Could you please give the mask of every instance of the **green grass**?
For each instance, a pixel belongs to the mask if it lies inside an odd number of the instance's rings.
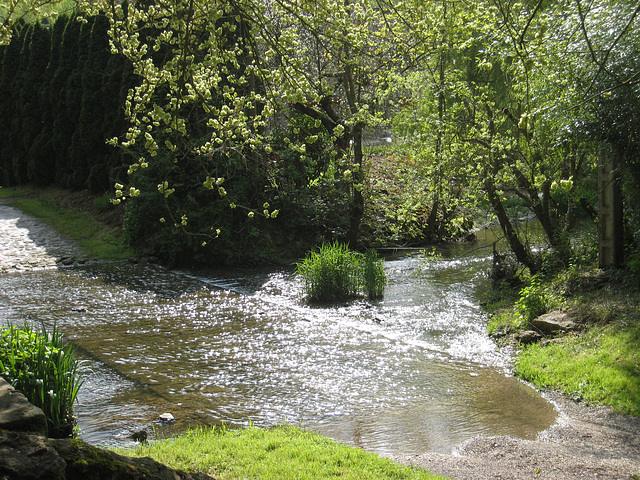
[[[24,196],[30,193],[28,190],[17,187],[0,187],[0,199],[4,199]]]
[[[338,443],[320,435],[290,426],[283,426],[271,429],[250,428],[239,430],[220,428],[196,429],[176,438],[117,452],[125,455],[139,457],[149,456],[170,467],[192,473],[202,472],[221,480],[234,479],[285,479],[312,480],[337,478],[354,480],[397,479],[420,479],[435,480],[443,478],[415,468],[401,466],[389,460],[357,448]]]
[[[373,250],[362,254],[350,250],[346,244],[335,242],[331,244],[323,244],[318,251],[310,252],[302,262],[297,265],[296,273],[304,278],[304,288],[309,300],[315,302],[336,302],[346,300],[360,296],[365,296],[371,300],[382,298],[386,281],[382,261]]]
[[[621,331],[613,327],[603,328],[593,328],[579,336],[566,338],[562,343],[543,346],[536,344],[526,347],[517,358],[515,368],[516,375],[543,388],[551,388],[588,402],[608,405],[618,412],[640,416],[640,329],[636,328],[630,331]]]
[[[50,437],[68,437],[74,432],[75,418],[73,414],[73,408],[81,383],[81,365],[74,355],[75,347],[64,342],[62,337],[55,327],[49,333],[43,326],[38,330],[25,323],[23,327],[8,326],[0,329],[0,374],[18,390],[23,393],[30,403],[42,409],[47,418]]]
[[[128,258],[134,255],[133,251],[125,245],[119,232],[103,224],[87,212],[70,208],[59,208],[55,203],[55,194],[35,192],[31,189],[9,188],[0,188],[0,198],[10,199],[11,206],[39,219],[63,235],[75,241],[88,256],[100,259],[121,259]]]

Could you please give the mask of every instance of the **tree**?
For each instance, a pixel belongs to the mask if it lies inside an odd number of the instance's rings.
[[[601,209],[607,209],[607,215],[602,211],[600,226],[600,262],[602,266],[623,266],[625,245],[623,213],[623,193],[626,198],[627,224],[631,226],[628,240],[635,243],[635,250],[640,240],[640,215],[638,189],[640,185],[640,164],[638,157],[640,146],[640,63],[639,19],[640,6],[618,2],[601,1],[590,4],[575,0],[576,22],[581,33],[580,43],[586,57],[581,71],[585,89],[585,103],[593,108],[595,114],[590,120],[588,127],[590,133],[602,143],[601,151],[610,153],[603,155],[603,163],[600,167],[603,179],[609,181],[600,186]],[[607,205],[606,196],[613,200],[613,205]],[[609,246],[613,251],[607,252]]]
[[[139,158],[130,168],[131,174],[140,171],[162,156],[168,156],[177,167],[186,159],[195,159],[201,166],[201,185],[225,197],[224,177],[216,174],[213,167],[220,157],[253,156],[268,161],[270,147],[265,140],[270,124],[277,112],[294,111],[319,122],[334,139],[336,162],[342,162],[343,177],[350,180],[352,200],[348,238],[355,245],[363,209],[362,184],[362,129],[375,120],[374,86],[384,64],[390,64],[385,54],[385,32],[391,21],[380,2],[352,2],[284,0],[270,3],[248,0],[206,2],[201,0],[186,0],[170,4],[140,3],[124,6],[115,1],[103,0],[88,7],[91,13],[103,12],[110,18],[112,46],[131,61],[142,83],[129,92],[125,110],[131,125],[125,137],[111,142],[139,152]],[[158,188],[167,199],[179,187],[162,180]],[[132,184],[127,191],[118,188],[119,200],[138,194],[139,189]],[[305,143],[290,144],[291,150],[305,157]],[[173,218],[173,224],[184,227],[188,222],[187,214]],[[271,216],[275,212],[258,208],[258,212]],[[193,111],[204,112],[204,116],[192,117]]]
[[[9,43],[13,35],[13,27],[21,22],[36,19],[42,19],[56,16],[62,7],[65,9],[71,9],[76,2],[73,0],[4,0],[0,6],[0,45],[5,45]]]
[[[595,158],[579,131],[581,111],[575,111],[580,90],[570,69],[575,67],[574,56],[569,48],[578,30],[566,30],[566,11],[563,4],[553,6],[537,2],[513,3],[494,0],[474,2],[473,15],[466,18],[462,12],[456,11],[456,3],[443,1],[426,7],[430,13],[421,15],[439,25],[442,38],[447,40],[446,55],[436,50],[423,54],[419,78],[409,105],[415,122],[401,124],[410,126],[408,132],[420,131],[420,135],[412,135],[413,147],[423,152],[436,182],[442,178],[455,179],[454,183],[443,182],[451,203],[458,182],[476,189],[475,198],[485,198],[495,215],[512,250],[519,261],[535,273],[541,268],[540,259],[518,230],[517,220],[509,215],[506,204],[511,198],[518,198],[540,222],[550,244],[561,261],[568,262],[571,254],[567,231],[572,223],[579,188]],[[446,138],[446,151],[441,141]],[[446,190],[442,188],[436,198]]]

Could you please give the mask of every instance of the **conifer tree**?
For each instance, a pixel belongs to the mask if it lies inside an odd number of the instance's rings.
[[[54,118],[53,128],[52,143],[55,155],[55,183],[60,186],[65,185],[69,169],[68,152],[75,126],[72,122],[69,113],[67,93],[69,86],[69,79],[77,65],[78,59],[78,43],[81,25],[77,18],[71,17],[67,22],[63,34],[58,67],[53,77],[51,87]]]
[[[13,118],[12,103],[12,89],[13,79],[17,68],[19,53],[19,45],[18,40],[15,36],[13,41],[7,45],[0,47],[2,58],[0,65],[0,97],[2,100],[0,103],[0,181],[2,185],[12,184],[11,163],[8,146]]]
[[[52,172],[43,171],[38,165],[39,157],[37,153],[40,147],[36,145],[36,141],[43,129],[46,119],[47,105],[42,104],[43,98],[41,94],[45,80],[45,72],[49,62],[50,46],[50,30],[39,23],[34,23],[29,49],[29,58],[24,82],[21,92],[21,112],[23,123],[23,130],[22,139],[25,163],[27,164],[27,180],[39,183],[47,183]],[[33,149],[34,155],[29,155]]]
[[[49,61],[44,74],[42,85],[38,93],[40,110],[42,122],[42,129],[28,153],[29,176],[31,181],[41,185],[51,184],[55,178],[55,152],[52,139],[53,135],[54,111],[56,104],[56,99],[53,87],[53,80],[58,68],[60,59],[60,49],[64,30],[68,20],[66,17],[58,17],[53,25],[51,35],[51,48],[49,52]]]
[[[65,91],[65,96],[68,119],[70,123],[72,135],[69,147],[67,152],[68,156],[68,167],[67,171],[64,175],[64,187],[75,189],[80,189],[84,187],[86,176],[83,179],[81,173],[77,173],[77,169],[82,169],[87,160],[84,156],[81,138],[78,130],[83,97],[82,81],[84,69],[89,57],[88,51],[91,35],[92,28],[95,21],[95,17],[91,17],[81,24],[78,40],[78,52],[77,63],[68,79]]]
[[[20,50],[11,87],[12,92],[10,108],[11,122],[8,139],[6,147],[9,158],[10,178],[10,184],[20,184],[25,182],[27,178],[26,172],[24,144],[22,141],[23,135],[23,128],[22,105],[24,98],[22,94],[22,87],[27,80],[26,74],[29,58],[29,51],[32,34],[34,28],[32,24],[21,30],[19,36],[13,37],[20,43]]]

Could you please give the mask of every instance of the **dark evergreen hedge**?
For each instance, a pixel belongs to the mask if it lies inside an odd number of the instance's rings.
[[[83,22],[74,17],[59,17],[53,25],[37,24],[19,25],[10,45],[0,47],[0,183],[9,186],[30,183],[43,186],[52,185],[74,189],[88,189],[95,193],[105,192],[117,181],[124,181],[128,163],[119,150],[105,144],[106,139],[119,135],[127,129],[122,107],[126,93],[136,80],[128,61],[110,52],[107,32],[108,20],[100,15]]]

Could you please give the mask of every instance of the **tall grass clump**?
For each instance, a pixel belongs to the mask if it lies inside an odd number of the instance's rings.
[[[21,391],[32,404],[42,409],[48,421],[49,436],[61,438],[71,436],[77,423],[73,413],[73,408],[81,383],[81,365],[74,355],[75,349],[73,345],[64,343],[61,335],[55,326],[49,333],[43,324],[40,329],[36,329],[25,322],[24,326],[20,328],[10,325],[0,329],[0,374],[17,390]]]
[[[371,300],[383,298],[384,288],[386,284],[386,275],[385,275],[382,261],[374,250],[368,250],[362,257],[362,284],[367,297]]]
[[[336,242],[332,244],[323,244],[318,251],[310,252],[304,260],[297,266],[296,273],[304,277],[304,289],[309,300],[313,302],[333,302],[346,300],[364,295],[371,300],[382,297],[386,280],[381,259],[372,251],[363,254],[351,251],[347,245]]]

